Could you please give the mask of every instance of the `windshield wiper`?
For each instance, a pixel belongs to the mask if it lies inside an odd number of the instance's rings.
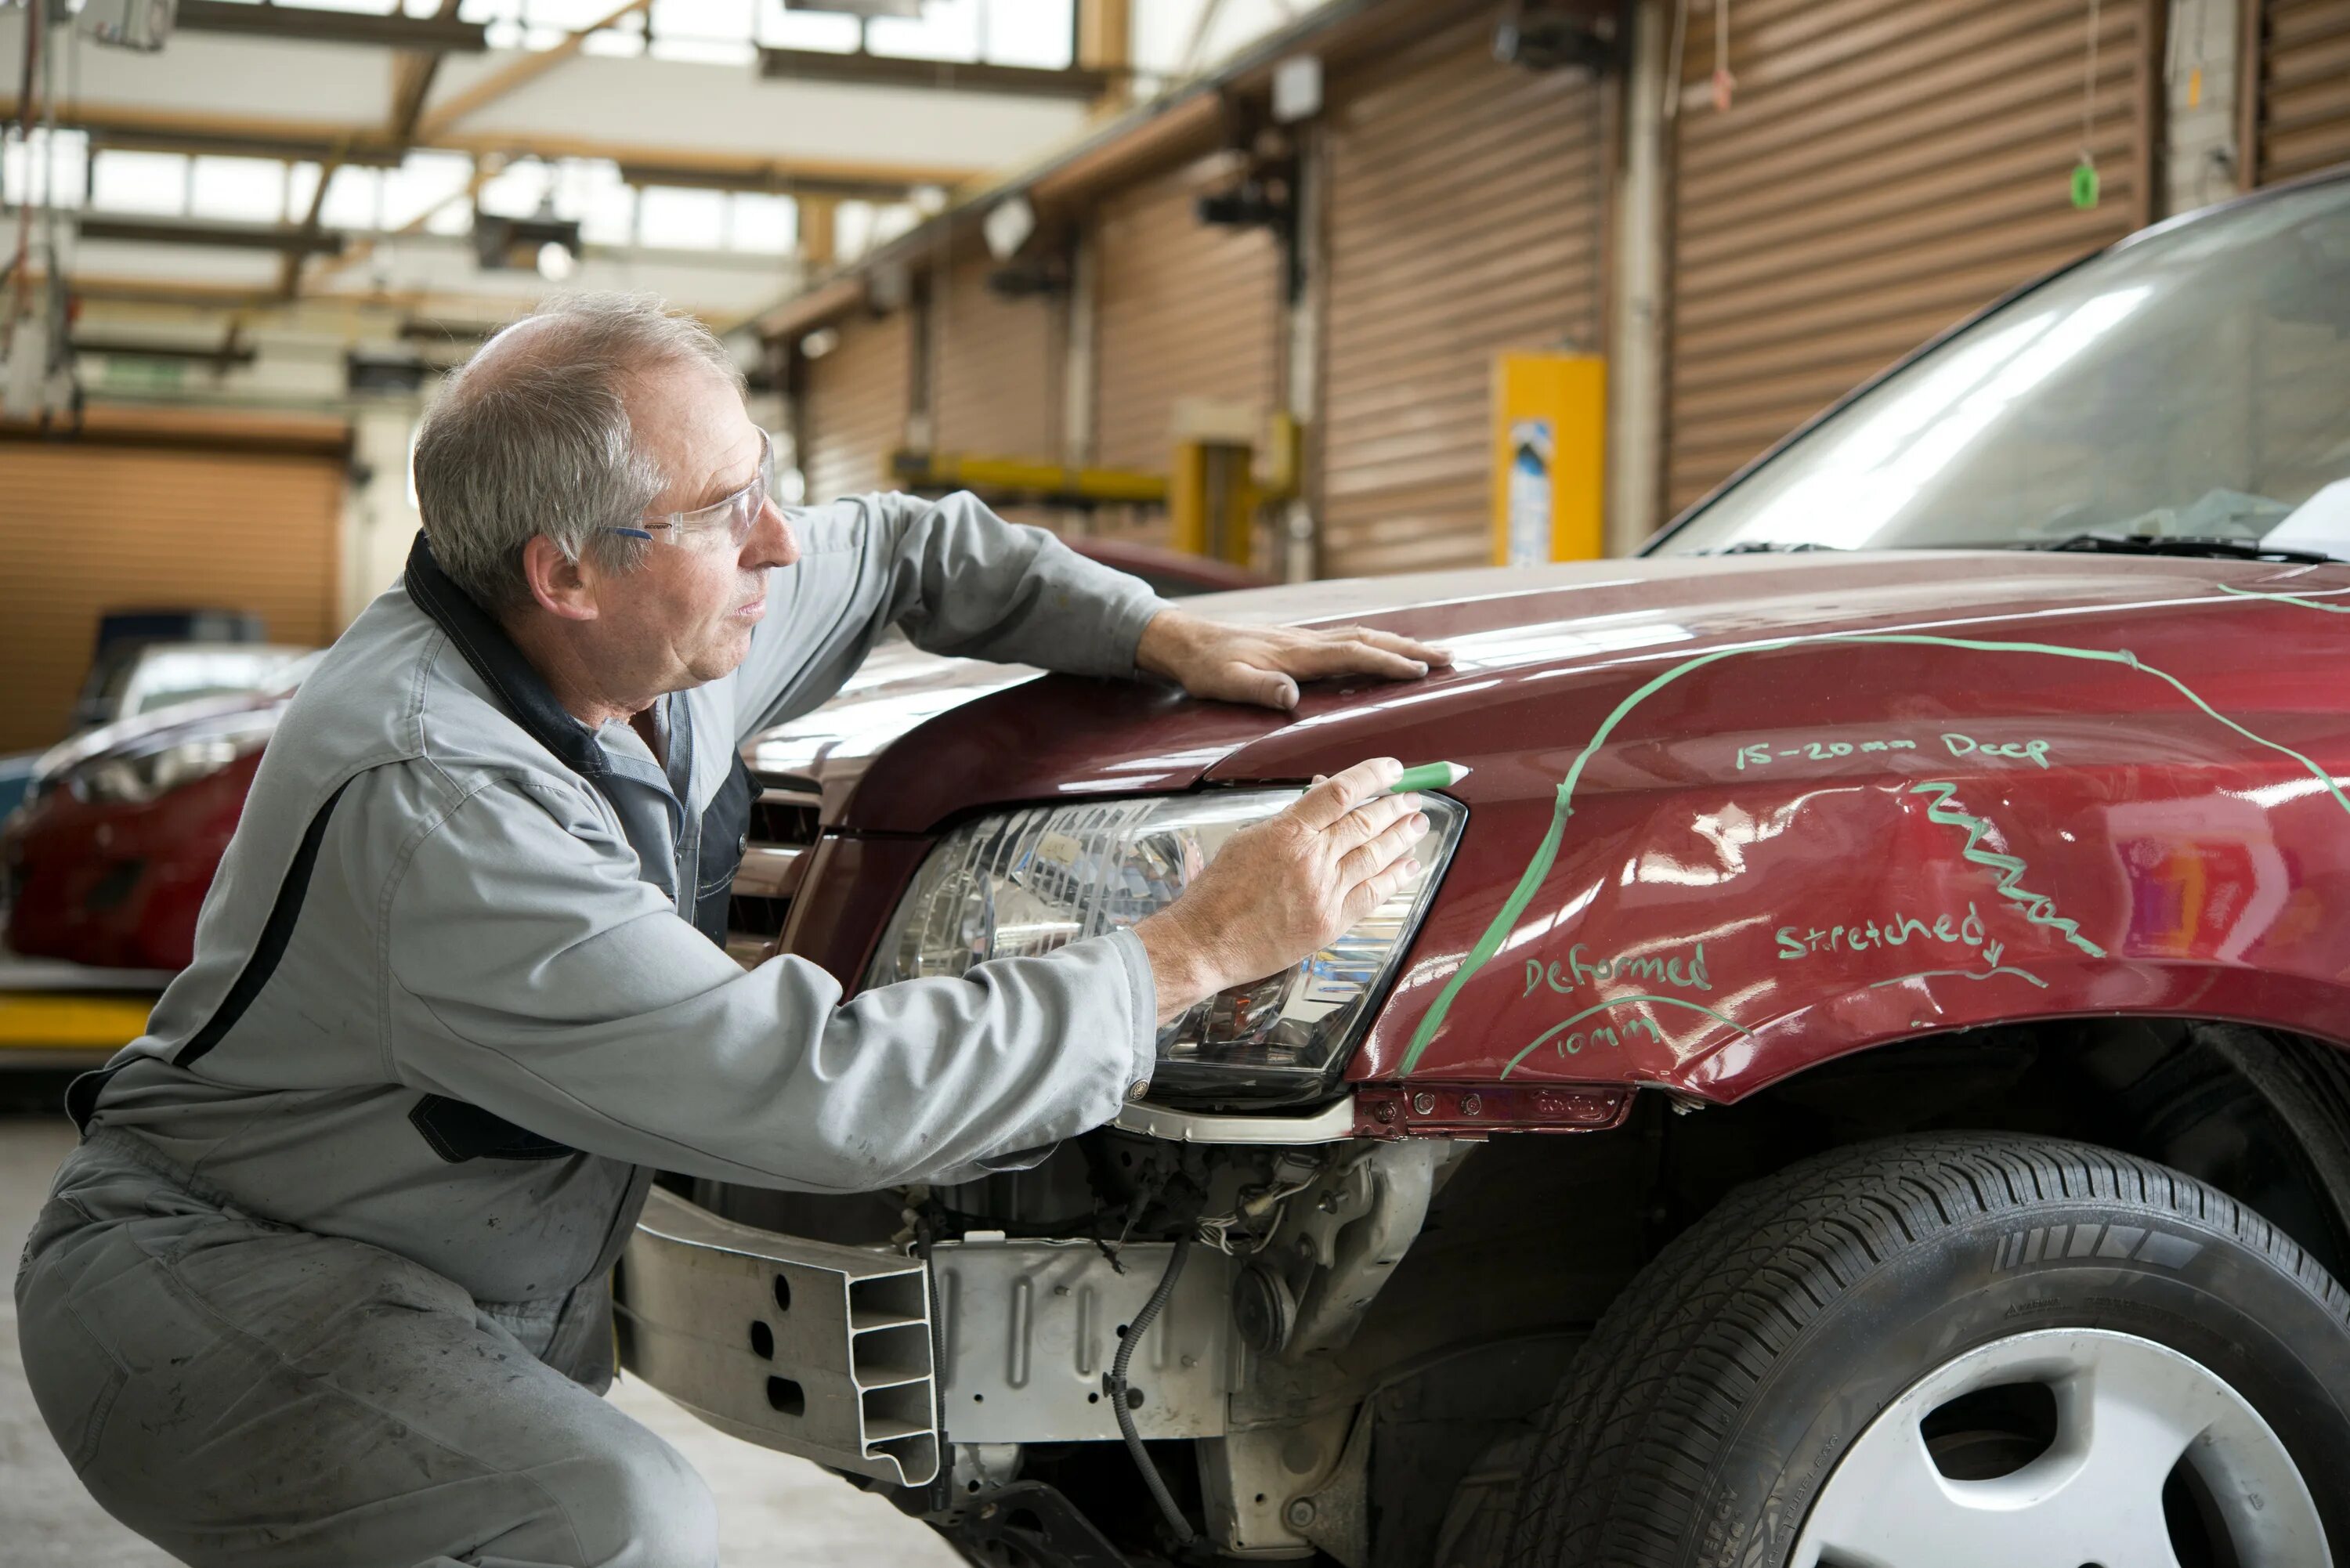
[[[2268,545],[2257,540],[2218,536],[2131,535],[2126,535],[2083,532],[2046,544],[2022,544],[2012,547],[2029,550],[2216,558],[2300,564],[2327,564],[2336,559],[2323,553]]]
[[[1744,540],[1712,549],[1697,551],[1690,554],[1722,556],[1780,553],[1798,553],[1841,550],[1846,547],[1810,541]]]

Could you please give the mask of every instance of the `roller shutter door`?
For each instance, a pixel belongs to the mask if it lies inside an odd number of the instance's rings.
[[[2012,287],[2126,234],[2146,220],[2151,28],[2148,0],[2103,0],[2098,15],[2090,141],[2103,187],[2097,206],[2077,211],[2069,201],[2070,173],[2081,152],[2091,8],[2090,0],[1737,0],[1731,10],[1732,108],[1718,113],[1711,105],[1712,6],[1690,6],[1674,164],[1666,497],[1675,513],[1858,382]]]
[[[1060,462],[1060,441],[1064,352],[1059,297],[1040,296],[1010,298],[988,288],[993,262],[983,251],[954,261],[934,291],[931,306],[932,446],[942,453]]]
[[[903,441],[910,399],[910,340],[908,313],[900,311],[879,319],[857,315],[838,323],[839,341],[829,352],[806,363],[803,379],[801,421],[802,461],[808,501],[813,504],[893,486],[889,461]]]
[[[337,545],[344,498],[345,469],[340,459],[0,442],[0,753],[26,750],[60,741],[88,667],[101,611],[136,607],[213,607],[259,613],[273,642],[321,647],[336,634]]]
[[[2268,184],[2350,161],[2350,0],[2248,0],[2248,26],[2256,31],[2247,49],[2249,184]]]
[[[1321,474],[1323,570],[1337,576],[1481,565],[1490,560],[1491,389],[1494,357],[1504,349],[1597,348],[1601,331],[1597,273],[1604,196],[1605,94],[1571,72],[1535,73],[1492,58],[1492,14],[1483,12],[1409,46],[1399,56],[1343,83],[1328,125],[1328,234]]]
[[[1171,460],[1176,403],[1195,397],[1245,406],[1262,421],[1276,408],[1280,253],[1268,231],[1202,225],[1193,215],[1194,187],[1181,170],[1112,194],[1102,202],[1097,224],[1095,461],[1104,466],[1165,472]]]

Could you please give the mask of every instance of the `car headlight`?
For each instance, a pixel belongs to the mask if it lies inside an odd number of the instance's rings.
[[[1303,792],[1290,789],[1092,803],[993,815],[955,828],[932,850],[898,908],[868,974],[868,986],[929,976],[958,976],[988,959],[1034,955],[1137,922],[1171,902],[1236,831],[1287,808]],[[1305,1100],[1325,1092],[1365,1028],[1465,824],[1466,809],[1446,796],[1421,795],[1431,832],[1416,852],[1422,867],[1370,915],[1328,947],[1284,971],[1210,998],[1160,1030],[1153,1097],[1267,1101]]]
[[[181,736],[148,750],[106,753],[76,764],[51,778],[39,781],[40,794],[62,786],[78,799],[94,804],[143,804],[218,772],[265,744],[276,716],[266,711],[191,736]]]

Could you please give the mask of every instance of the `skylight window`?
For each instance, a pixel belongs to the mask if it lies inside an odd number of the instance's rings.
[[[0,151],[0,200],[12,206],[29,197],[36,203],[78,209],[83,204],[88,152],[85,132],[58,130],[52,150],[50,131],[38,127],[23,141],[11,135],[5,138],[5,151]],[[56,199],[51,201],[50,182],[54,178]]]
[[[859,47],[860,29],[857,17],[844,14],[785,9],[782,0],[758,0],[756,41],[761,47],[837,53],[851,53]]]
[[[286,203],[286,167],[275,160],[234,157],[198,156],[193,159],[189,185],[191,215],[201,218],[257,223],[274,223],[283,221]]]
[[[338,170],[332,177],[320,214],[322,226],[329,229],[372,231],[380,227],[382,220],[382,171],[375,169],[347,166]]]
[[[726,223],[726,192],[649,185],[640,192],[639,236],[642,244],[658,249],[717,249],[723,244]]]
[[[731,201],[729,244],[733,250],[779,254],[789,254],[796,244],[796,205],[790,198],[757,192],[737,192]]]
[[[97,156],[92,175],[92,207],[106,211],[178,216],[186,213],[189,194],[190,160],[184,155],[106,151]]]
[[[467,204],[455,199],[463,195],[473,176],[473,160],[460,153],[417,151],[409,153],[400,167],[383,174],[382,225],[395,231],[430,214],[434,221],[426,224],[434,233],[453,232],[442,225],[452,207],[459,213],[453,233],[465,233],[470,222],[463,213]]]

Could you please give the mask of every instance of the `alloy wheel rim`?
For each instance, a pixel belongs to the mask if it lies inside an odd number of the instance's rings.
[[[2165,1487],[2193,1489],[2200,1529],[2222,1536],[2240,1568],[2331,1568],[2332,1560],[2313,1497],[2286,1448],[2259,1412],[2217,1374],[2164,1345],[2109,1330],[2045,1329],[1981,1345],[1927,1374],[1873,1420],[1837,1461],[1810,1511],[1789,1568],[2182,1568],[2165,1510]],[[1929,1428],[1964,1398],[1998,1400],[2014,1393],[2050,1407],[2047,1430],[2022,1435]]]

